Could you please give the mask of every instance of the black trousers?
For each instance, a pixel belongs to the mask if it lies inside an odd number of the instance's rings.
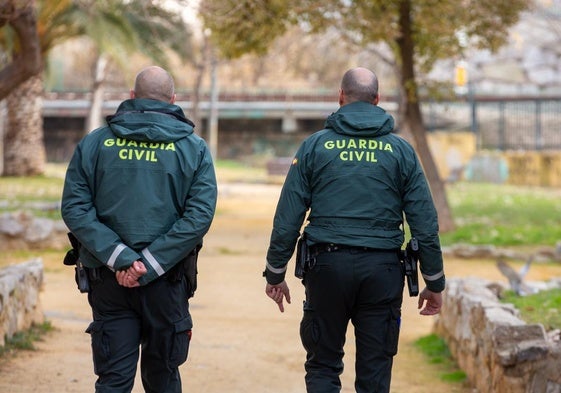
[[[340,392],[341,388],[340,375],[343,371],[343,360],[346,331],[349,321],[353,323],[356,342],[356,352],[355,367],[356,371],[355,388],[358,393],[380,393],[389,392],[393,357],[397,353],[404,283],[404,276],[397,252],[391,251],[368,251],[352,249],[346,249],[338,251],[321,253],[317,256],[315,265],[305,276],[306,299],[304,303],[304,312],[300,328],[301,341],[307,353],[305,365],[306,374],[305,379],[308,393],[331,393]]]
[[[145,286],[134,288],[124,288],[116,282],[115,274],[108,269],[99,268],[97,277],[91,283],[91,290],[87,295],[93,314],[93,321],[85,332],[91,334],[91,340],[95,375],[99,376],[95,385],[96,393],[130,393],[133,387],[139,356],[142,382],[145,392],[150,393],[180,393],[182,389],[178,367],[187,360],[192,324],[188,302],[188,281],[183,277],[173,280],[163,276]]]

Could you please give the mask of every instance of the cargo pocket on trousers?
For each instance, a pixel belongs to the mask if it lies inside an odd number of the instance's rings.
[[[110,349],[109,338],[104,334],[103,325],[104,325],[103,321],[95,321],[90,324],[86,330],[86,333],[90,334],[94,366],[94,371],[96,375],[104,373],[108,368],[108,361],[111,354]]]
[[[187,360],[190,341],[191,337],[192,321],[191,317],[189,315],[183,319],[179,321],[174,324],[174,331],[172,347],[170,354],[170,367],[175,368],[182,364]]]
[[[399,308],[391,308],[389,318],[387,329],[386,340],[386,346],[385,350],[387,356],[395,356],[398,351],[398,345],[400,328],[401,316],[401,312]]]
[[[313,352],[317,345],[319,341],[321,336],[321,332],[320,325],[314,315],[313,309],[310,308],[307,302],[304,302],[304,314],[300,326],[300,335],[302,343],[304,347],[307,352]]]

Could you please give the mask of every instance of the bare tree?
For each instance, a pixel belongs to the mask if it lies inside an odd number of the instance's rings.
[[[437,60],[460,55],[463,48],[459,41],[458,34],[460,30],[470,39],[475,47],[495,50],[507,40],[509,27],[517,22],[520,12],[529,6],[528,0],[512,0],[508,2],[481,0],[442,0],[438,1],[412,0],[387,1],[383,0],[287,0],[283,2],[275,0],[203,0],[201,10],[205,24],[212,30],[215,43],[221,47],[224,56],[233,58],[248,52],[265,53],[275,38],[284,34],[292,23],[310,26],[311,32],[323,31],[334,26],[344,34],[352,36],[362,47],[378,42],[385,42],[392,53],[396,74],[400,82],[401,98],[402,128],[410,132],[427,176],[439,215],[439,225],[442,232],[453,230],[454,225],[444,186],[428,144],[420,106],[418,74],[431,70]]]

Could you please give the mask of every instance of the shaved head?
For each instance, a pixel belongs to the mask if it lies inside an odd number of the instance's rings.
[[[150,66],[140,71],[136,77],[134,89],[134,98],[145,98],[168,102],[172,102],[175,100],[174,81],[170,74],[162,68],[157,66]]]
[[[348,70],[344,75],[341,84],[341,90],[344,96],[344,104],[346,104],[357,101],[363,101],[376,104],[378,99],[378,80],[375,74],[367,68],[359,67]]]

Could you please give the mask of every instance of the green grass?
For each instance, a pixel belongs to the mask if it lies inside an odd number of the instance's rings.
[[[54,219],[60,219],[60,210],[57,206],[61,198],[62,190],[63,186],[64,166],[49,164],[44,175],[28,177],[0,177],[0,213],[19,211],[31,211],[34,215]]]
[[[218,160],[215,165],[217,178],[219,181],[228,182],[262,183],[266,183],[271,181],[270,177],[267,174],[264,164],[262,165],[247,164],[242,162],[229,160]]]
[[[425,356],[430,364],[435,365],[439,371],[439,375],[441,380],[452,383],[463,383],[467,378],[465,373],[459,369],[448,348],[445,341],[435,334],[432,334],[427,336],[422,337],[414,342],[414,346],[420,350]]]
[[[11,338],[7,339],[4,346],[0,346],[0,356],[5,356],[19,350],[35,350],[34,342],[42,340],[42,339],[45,334],[53,330],[53,328],[49,320],[39,324],[34,324],[27,330],[15,333]]]
[[[450,205],[456,226],[456,230],[452,232],[441,234],[441,241],[443,245],[450,245],[459,243],[474,244],[491,244],[497,246],[553,245],[561,239],[561,204],[559,203],[561,192],[557,189],[538,188],[491,184],[459,183],[450,187],[447,191],[448,200]]]
[[[11,250],[2,250],[0,253],[0,268],[10,265],[22,263],[39,257],[42,260],[45,272],[58,272],[66,270],[72,267],[64,265],[62,262],[67,251],[70,247],[69,243],[66,248],[62,250],[54,249],[45,249]]]
[[[249,167],[245,164],[239,161],[229,160],[217,160],[216,165],[217,168],[230,169],[240,169],[244,170],[248,168]]]
[[[557,288],[555,289],[541,291],[533,295],[521,296],[516,295],[513,291],[506,291],[501,298],[502,303],[511,303],[520,311],[522,320],[530,324],[542,324],[547,331],[561,329],[561,289]]]

